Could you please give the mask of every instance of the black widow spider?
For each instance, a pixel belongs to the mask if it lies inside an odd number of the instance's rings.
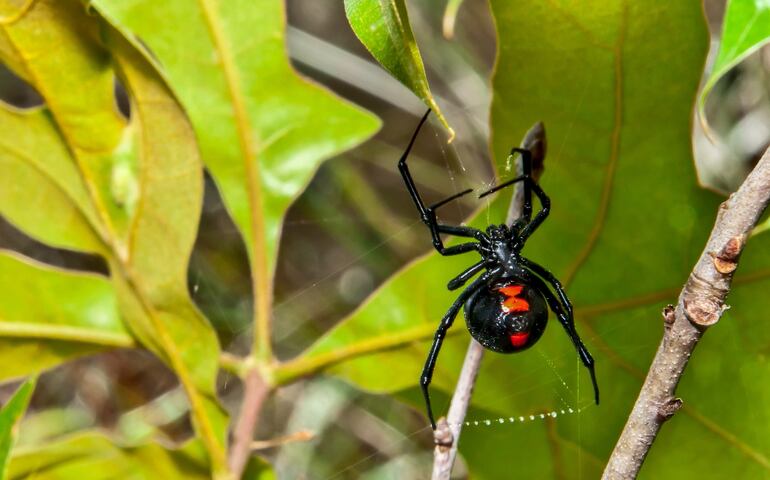
[[[447,332],[463,304],[467,327],[473,337],[485,348],[501,353],[514,353],[522,351],[534,345],[542,335],[546,326],[549,306],[572,341],[583,364],[590,372],[596,403],[599,404],[599,392],[594,369],[594,360],[582,342],[575,328],[571,303],[558,279],[545,268],[519,254],[530,235],[541,225],[549,213],[550,201],[538,184],[531,178],[532,156],[530,150],[513,148],[511,154],[521,154],[523,162],[523,175],[507,181],[480,194],[480,198],[519,182],[524,183],[524,201],[521,217],[510,226],[504,224],[488,226],[485,232],[468,226],[454,226],[438,223],[435,212],[439,207],[473,191],[468,189],[428,207],[424,205],[409,171],[406,160],[420,130],[430,113],[429,109],[421,120],[398,164],[399,169],[423,222],[429,227],[435,249],[444,257],[475,251],[483,258],[449,281],[447,287],[450,291],[462,288],[477,272],[486,271],[462,291],[441,320],[420,378],[420,383],[432,429],[436,428],[430,401],[429,388],[439,351]],[[440,236],[441,233],[475,239],[466,243],[445,247]],[[532,191],[541,203],[541,210],[532,218]],[[548,288],[546,281],[556,290],[556,295]]]

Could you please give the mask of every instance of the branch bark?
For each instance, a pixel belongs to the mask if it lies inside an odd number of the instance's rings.
[[[252,367],[247,373],[244,379],[244,392],[241,410],[233,430],[233,440],[230,451],[229,465],[234,479],[240,479],[251,455],[253,438],[264,401],[270,391],[270,387],[265,381],[257,368]]]
[[[477,377],[484,351],[483,347],[473,339],[471,339],[455,390],[450,405],[447,417],[439,418],[434,435],[434,460],[432,476],[432,480],[449,480],[457,454],[460,435]],[[522,148],[528,149],[532,152],[533,168],[532,174],[535,180],[539,180],[544,168],[543,163],[546,151],[546,143],[545,130],[542,122],[537,122],[526,134],[521,144]],[[511,200],[506,220],[508,225],[521,216],[524,201],[523,188],[518,186]],[[520,159],[517,163],[517,172],[523,172]]]
[[[716,324],[727,307],[724,302],[730,288],[734,271],[746,241],[770,201],[770,148],[738,190],[720,206],[714,226],[705,248],[681,292],[676,307],[670,305],[664,309],[664,335],[637,400],[604,472],[603,479],[611,480],[635,478],[663,423],[674,415],[682,405],[682,400],[675,397],[675,390],[693,351],[706,329]]]

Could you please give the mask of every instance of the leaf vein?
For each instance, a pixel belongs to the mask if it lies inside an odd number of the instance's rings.
[[[271,350],[270,314],[271,296],[270,282],[266,254],[266,238],[259,166],[256,153],[260,149],[254,144],[245,103],[242,93],[238,74],[232,58],[232,50],[221,29],[215,8],[209,0],[199,0],[211,39],[222,63],[222,68],[235,118],[240,148],[243,156],[250,215],[250,234],[252,246],[250,253],[251,270],[253,278],[252,293],[254,299],[255,331],[255,353],[261,360],[269,360],[272,355]]]

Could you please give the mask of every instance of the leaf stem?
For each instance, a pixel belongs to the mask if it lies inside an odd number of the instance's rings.
[[[358,357],[383,351],[402,347],[407,344],[431,338],[435,332],[435,324],[425,324],[396,334],[389,333],[383,336],[370,338],[334,350],[311,356],[304,355],[285,363],[277,365],[273,371],[275,385],[279,386],[288,384],[342,362]],[[448,332],[448,335],[458,334],[460,330]]]
[[[232,47],[222,29],[222,23],[217,8],[211,0],[198,0],[212,41],[220,59],[237,128],[238,138],[245,173],[250,217],[248,231],[242,233],[248,239],[250,268],[252,277],[252,294],[254,302],[254,337],[252,350],[247,362],[251,363],[245,373],[243,399],[240,413],[234,425],[234,440],[231,448],[229,462],[235,478],[240,478],[249,458],[249,445],[252,440],[263,401],[269,391],[259,369],[272,362],[271,329],[272,284],[266,251],[266,242],[259,162],[256,155],[259,150],[258,141],[250,124],[243,90],[233,54]]]
[[[198,0],[212,41],[219,56],[236,124],[239,144],[243,160],[250,214],[249,231],[243,233],[248,239],[250,266],[252,276],[254,307],[254,343],[251,354],[264,363],[272,361],[271,334],[271,325],[272,285],[266,252],[267,244],[263,214],[264,207],[259,162],[257,156],[259,150],[259,141],[250,125],[243,89],[233,55],[233,49],[222,29],[222,23],[217,8],[211,0]]]
[[[770,150],[769,148],[738,190],[720,206],[712,232],[700,257],[680,294],[676,307],[670,305],[664,309],[664,332],[662,340],[633,409],[611,456],[602,478],[608,480],[635,478],[663,423],[674,415],[682,407],[682,400],[674,396],[676,388],[692,353],[707,328],[716,324],[727,307],[724,302],[729,292],[739,257],[751,232],[770,201]]]
[[[238,377],[243,378],[245,377],[247,372],[246,366],[246,359],[239,357],[228,352],[220,352],[219,361],[219,366],[224,370]]]
[[[122,348],[136,347],[136,343],[132,337],[125,333],[100,331],[83,327],[76,327],[64,325],[31,323],[11,322],[0,319],[0,337],[7,338],[30,338],[56,340],[87,343],[102,346]]]

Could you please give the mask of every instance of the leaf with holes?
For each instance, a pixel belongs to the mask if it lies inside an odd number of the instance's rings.
[[[547,267],[564,282],[575,307],[577,330],[596,360],[602,405],[593,406],[590,379],[567,336],[553,316],[542,340],[530,351],[510,356],[488,353],[484,358],[468,420],[493,419],[497,427],[465,427],[460,448],[476,478],[503,478],[514,464],[522,477],[598,478],[623,426],[662,334],[661,307],[674,301],[706,241],[721,198],[697,185],[691,150],[691,113],[709,38],[698,3],[619,2],[545,3],[536,8],[527,3],[492,1],[500,48],[493,84],[492,147],[498,172],[503,172],[508,153],[535,121],[542,120],[547,127],[550,149],[541,183],[553,202],[550,217],[530,239],[522,254]],[[770,284],[770,252],[760,244],[768,240],[759,234],[745,252],[730,299],[733,308],[703,341],[679,389],[685,405],[682,413],[665,426],[642,471],[652,478],[695,476],[760,478],[767,473],[770,438],[764,428],[770,419],[764,410],[750,407],[770,392],[758,379],[768,374],[766,352],[770,331],[761,316],[768,308],[764,292]],[[325,368],[368,390],[398,393],[424,412],[417,382],[437,323],[457,294],[445,291],[446,281],[479,258],[472,254],[446,258],[431,252],[389,280],[360,307],[282,372],[285,380]],[[444,414],[470,338],[459,317],[440,354],[434,377],[434,411]],[[502,195],[470,222],[477,226],[503,221],[510,194]]]
[[[702,123],[707,124],[707,119],[704,109],[709,94],[718,81],[729,71],[754,52],[770,41],[770,3],[765,0],[728,0],[722,25],[722,31],[715,60],[705,84],[698,98],[698,113]]]
[[[8,461],[17,436],[18,424],[26,410],[35,387],[35,379],[29,379],[23,383],[13,395],[0,410],[0,480],[5,480],[7,477]]]
[[[454,137],[454,133],[436,102],[430,90],[421,56],[409,22],[407,8],[404,0],[344,0],[347,18],[353,30],[361,42],[378,62],[394,77],[407,87],[435,112],[450,134],[450,141]]]
[[[45,0],[23,3],[2,2],[3,19],[0,23],[0,59],[42,94],[46,108],[22,113],[2,105],[0,119],[18,138],[6,138],[0,148],[4,162],[13,168],[14,177],[2,176],[2,213],[26,232],[53,245],[100,253],[109,265],[121,316],[139,341],[166,361],[179,377],[190,400],[193,422],[206,447],[215,473],[226,471],[225,446],[226,419],[214,396],[219,349],[215,333],[191,302],[186,287],[187,265],[197,229],[202,197],[202,173],[194,133],[183,111],[148,60],[80,2]],[[114,82],[118,76],[131,98],[131,120],[122,119],[115,106]]]
[[[228,209],[245,240],[250,259],[256,306],[255,354],[265,362],[271,357],[269,331],[273,273],[282,219],[290,203],[306,185],[322,160],[362,142],[378,128],[377,119],[296,76],[286,57],[284,41],[285,29],[283,6],[280,2],[268,2],[255,9],[253,3],[244,0],[222,3],[207,0],[193,4],[180,0],[157,2],[149,0],[97,0],[91,3],[125,34],[139,36],[160,63],[189,115],[196,130],[204,162],[213,175]],[[168,29],[169,18],[174,18],[178,28]]]

